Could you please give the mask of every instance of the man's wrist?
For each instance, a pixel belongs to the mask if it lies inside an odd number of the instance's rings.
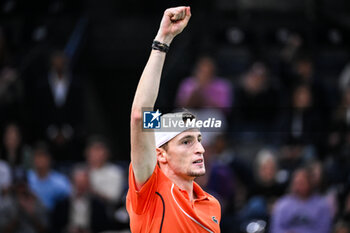
[[[161,52],[167,53],[169,50],[169,46],[167,44],[159,42],[159,41],[154,40],[152,44],[152,48],[153,50],[157,50]]]
[[[165,45],[170,46],[171,43],[174,37],[170,36],[167,36],[157,35],[154,40],[159,42],[162,43],[167,44]]]

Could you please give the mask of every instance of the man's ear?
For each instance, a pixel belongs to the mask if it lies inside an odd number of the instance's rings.
[[[156,148],[157,161],[160,163],[167,163],[166,151],[162,148]]]

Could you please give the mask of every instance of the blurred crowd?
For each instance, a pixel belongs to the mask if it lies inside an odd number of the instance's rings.
[[[107,140],[100,136],[93,136],[89,138],[84,151],[85,160],[62,165],[55,164],[56,159],[50,151],[48,144],[44,142],[40,142],[30,147],[23,144],[18,126],[14,124],[6,125],[0,164],[0,187],[1,191],[0,200],[0,232],[74,232],[78,233],[101,232],[107,230],[120,230],[128,227],[128,219],[124,204],[126,188],[126,176],[124,166],[108,162],[110,152]]]
[[[200,117],[214,117],[225,122],[224,127],[218,132],[203,132],[206,151],[205,155],[207,174],[196,180],[204,189],[218,198],[222,206],[222,232],[253,233],[265,232],[278,233],[350,233],[350,116],[350,63],[339,70],[337,79],[332,80],[333,85],[329,85],[315,66],[313,53],[303,48],[301,39],[296,36],[280,50],[277,69],[264,59],[257,59],[238,75],[222,76],[221,65],[216,54],[200,55],[189,77],[184,77],[178,87],[174,104],[175,108],[187,108]],[[124,206],[127,187],[127,173],[128,161],[119,160],[117,155],[112,154],[110,141],[102,135],[88,135],[86,128],[84,82],[72,70],[69,57],[61,50],[53,50],[41,69],[29,74],[20,73],[4,32],[0,31],[0,118],[2,138],[0,146],[0,232],[7,233],[27,232],[88,233],[128,229],[128,217]],[[235,60],[228,62],[234,66]]]
[[[348,64],[339,72],[339,78],[333,80],[333,85],[327,84],[315,67],[313,55],[301,46],[300,42],[281,49],[278,70],[269,67],[269,63],[263,60],[257,60],[251,63],[248,69],[235,78],[219,77],[215,56],[200,56],[191,76],[185,79],[180,83],[175,104],[179,107],[185,107],[193,111],[200,117],[213,117],[224,120],[226,126],[219,132],[201,132],[211,140],[204,140],[207,175],[196,180],[209,192],[215,195],[221,202],[223,214],[222,225],[222,232],[266,232],[277,233],[350,232],[349,204],[350,196],[349,151],[349,97],[350,89]]]
[[[13,233],[52,232],[87,233],[128,229],[128,218],[124,204],[127,187],[127,175],[123,161],[116,162],[112,155],[110,141],[103,136],[99,135],[86,135],[85,130],[83,89],[77,75],[73,76],[68,55],[60,50],[53,50],[41,70],[26,76],[20,73],[6,43],[6,37],[4,33],[0,33],[0,115],[2,131],[0,151],[0,233]]]

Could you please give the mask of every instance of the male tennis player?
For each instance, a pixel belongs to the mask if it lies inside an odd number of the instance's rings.
[[[204,191],[194,182],[195,178],[205,174],[204,160],[203,155],[205,151],[201,143],[201,134],[198,129],[190,128],[182,128],[177,131],[167,132],[146,132],[142,130],[142,107],[154,107],[158,92],[162,70],[167,51],[174,37],[183,31],[191,16],[190,7],[168,8],[164,13],[159,30],[152,45],[152,51],[138,85],[134,98],[131,115],[131,164],[129,170],[129,189],[127,197],[127,210],[130,216],[130,227],[132,232],[156,232],[171,233],[220,232],[220,225],[221,212],[219,202],[213,197]],[[173,114],[175,119],[180,114]]]

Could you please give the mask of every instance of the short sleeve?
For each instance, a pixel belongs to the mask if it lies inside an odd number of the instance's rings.
[[[153,200],[155,197],[155,193],[157,189],[159,177],[160,170],[157,164],[151,176],[141,188],[140,190],[137,190],[137,187],[132,166],[130,163],[129,170],[129,188],[127,196],[127,203],[128,207],[131,207],[133,212],[139,215],[143,214],[148,208],[150,204]]]

